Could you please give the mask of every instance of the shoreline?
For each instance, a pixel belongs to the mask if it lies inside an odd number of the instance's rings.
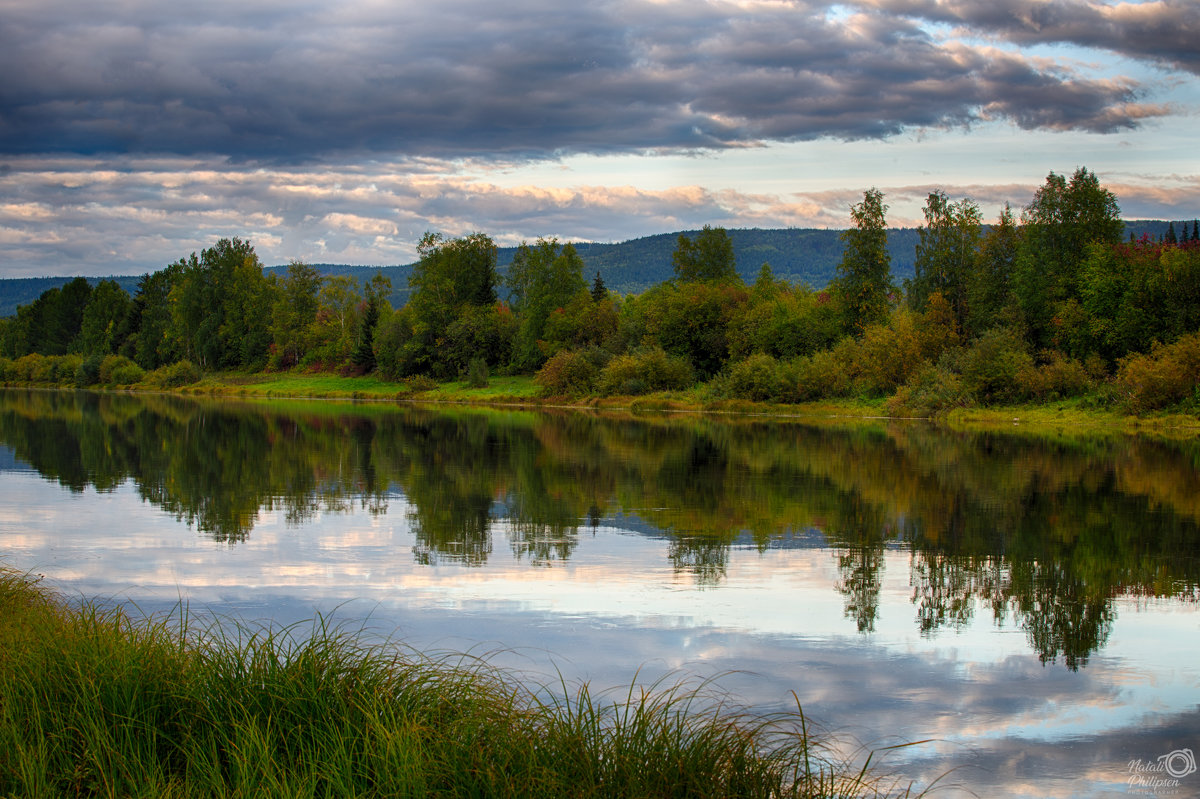
[[[956,407],[934,416],[899,416],[886,413],[886,398],[831,398],[795,404],[780,404],[738,399],[709,400],[696,395],[696,390],[631,396],[587,396],[576,398],[541,395],[531,377],[492,377],[487,388],[471,388],[459,380],[413,391],[404,383],[389,383],[374,377],[345,377],[323,373],[278,373],[256,374],[220,373],[207,376],[198,383],[169,388],[136,385],[80,388],[67,385],[4,382],[4,388],[111,393],[155,394],[257,400],[328,401],[498,408],[521,410],[566,410],[639,415],[652,413],[718,416],[727,418],[817,422],[921,422],[949,429],[1049,433],[1070,430],[1191,438],[1200,436],[1200,416],[1181,412],[1159,412],[1148,415],[1125,414],[1111,409],[1085,406],[1088,398],[1033,404]]]

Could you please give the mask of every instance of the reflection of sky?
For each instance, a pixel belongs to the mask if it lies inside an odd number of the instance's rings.
[[[641,666],[644,681],[666,674],[710,676],[744,702],[764,706],[787,705],[794,690],[808,714],[873,746],[934,737],[941,742],[905,752],[908,772],[925,779],[954,765],[968,766],[952,776],[981,792],[1000,779],[1005,794],[1070,795],[1086,773],[1093,795],[1107,784],[1123,790],[1122,763],[1200,743],[1200,669],[1195,665],[1200,611],[1177,603],[1119,601],[1110,640],[1079,672],[1040,663],[1021,628],[993,624],[990,608],[978,607],[971,625],[922,637],[917,627],[906,551],[887,551],[875,634],[860,635],[845,614],[834,552],[811,548],[734,549],[718,586],[698,586],[690,574],[673,571],[667,541],[605,525],[581,529],[570,561],[537,566],[515,558],[504,521],[492,525],[492,554],[484,567],[415,565],[406,500],[393,495],[384,514],[320,512],[301,527],[287,526],[281,512],[263,511],[247,541],[232,546],[211,541],[139,498],[131,483],[108,493],[70,492],[29,472],[0,473],[0,561],[44,575],[68,593],[132,600],[149,611],[179,600],[245,619],[301,620],[320,610],[423,649],[500,651],[497,662],[555,679],[554,671],[604,687],[627,683]]]

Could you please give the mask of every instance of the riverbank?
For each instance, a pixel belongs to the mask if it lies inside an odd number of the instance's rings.
[[[1028,431],[1099,430],[1129,433],[1151,433],[1185,437],[1200,436],[1200,415],[1177,412],[1160,412],[1138,415],[1126,414],[1104,406],[1094,398],[1082,397],[1048,403],[957,407],[933,417],[899,417],[890,415],[886,398],[836,398],[793,404],[779,404],[736,399],[712,399],[705,396],[703,386],[689,391],[661,392],[641,396],[587,397],[574,398],[545,396],[532,377],[490,377],[487,387],[472,387],[463,381],[434,384],[430,382],[392,383],[373,377],[345,377],[327,374],[287,373],[244,375],[229,373],[208,376],[198,383],[178,389],[185,394],[303,399],[341,399],[453,404],[533,407],[566,407],[613,411],[698,413],[822,420],[905,419],[918,418],[954,429],[1020,429]]]
[[[393,646],[364,647],[346,632],[317,621],[308,629],[226,631],[199,622],[182,609],[170,617],[138,621],[120,608],[65,602],[29,576],[0,569],[0,796],[441,796],[552,797],[905,796],[909,789],[838,762],[807,729],[801,712],[761,717],[731,710],[699,690],[676,687],[631,688],[614,698],[592,694],[587,686],[531,689],[469,656],[435,661]]]
[[[664,412],[715,414],[726,416],[787,418],[834,423],[861,420],[920,419],[953,429],[1020,430],[1026,432],[1095,431],[1162,435],[1174,438],[1200,436],[1200,414],[1179,409],[1127,415],[1098,397],[1085,396],[1050,402],[1009,405],[965,405],[944,410],[933,416],[895,416],[885,398],[847,397],[786,404],[711,397],[704,384],[685,391],[668,391],[636,396],[548,397],[531,376],[492,376],[484,387],[473,387],[463,380],[439,383],[423,378],[393,383],[375,375],[355,376],[294,371],[271,373],[211,373],[193,382],[172,386],[153,381],[111,386],[94,386],[96,390],[167,392],[203,396],[304,400],[317,399],[535,408],[571,408],[634,413]],[[71,389],[70,382],[9,382],[6,386]]]

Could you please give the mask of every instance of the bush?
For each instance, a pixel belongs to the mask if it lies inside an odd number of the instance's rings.
[[[145,370],[135,363],[123,364],[114,369],[111,374],[111,385],[132,385],[142,382],[146,375]]]
[[[1169,345],[1155,345],[1150,353],[1129,356],[1121,360],[1116,379],[1119,392],[1132,412],[1141,412],[1163,408],[1196,396],[1200,391],[1200,333],[1192,333]]]
[[[853,340],[848,338],[841,341],[831,349],[818,352],[809,357],[798,359],[793,365],[798,400],[808,400],[849,395],[852,391],[853,360],[856,356],[857,348]]]
[[[959,376],[944,367],[927,364],[916,372],[886,403],[888,414],[932,417],[953,407],[962,407],[971,404],[970,396]]]
[[[536,374],[534,379],[545,395],[572,397],[587,395],[594,391],[598,375],[600,370],[585,353],[577,350],[560,350],[548,360]]]
[[[471,358],[467,366],[466,375],[466,381],[469,387],[476,388],[486,388],[489,384],[488,362],[482,357],[477,356]]]
[[[34,374],[44,372],[43,362],[45,359],[43,355],[32,353],[21,357],[14,362],[13,367],[13,375],[15,380],[19,382],[35,382]]]
[[[636,395],[658,391],[683,389],[691,386],[695,380],[694,370],[688,360],[679,356],[668,356],[662,348],[655,347],[613,358],[600,373],[598,387],[600,393],[606,395]]]
[[[15,362],[10,358],[0,356],[0,380],[6,382],[10,382],[16,379],[16,373]]]
[[[784,401],[789,388],[783,373],[782,365],[772,355],[757,353],[734,363],[728,367],[725,387],[729,396],[756,401]]]
[[[114,378],[114,372],[121,368],[136,364],[128,358],[120,355],[112,354],[104,357],[99,365],[98,380],[101,384],[111,385],[119,383]]]
[[[1093,387],[1093,382],[1083,363],[1058,351],[1048,351],[1042,354],[1043,362],[1037,365],[1030,365],[1017,373],[1017,384],[1023,395],[1041,400],[1049,400],[1082,395]]]
[[[1015,329],[998,327],[985,332],[960,355],[963,383],[968,391],[982,402],[998,402],[1015,401],[1023,398],[1023,389],[1018,380],[1018,375],[1033,367],[1033,361],[1020,334]]]
[[[76,371],[74,379],[75,385],[79,387],[87,387],[96,385],[99,381],[101,358],[98,354],[94,354],[83,360]]]
[[[198,382],[202,376],[200,370],[188,360],[184,360],[159,368],[144,376],[145,382],[153,386],[161,388],[173,388],[192,384]]]
[[[406,380],[406,384],[409,391],[413,393],[420,393],[433,390],[439,387],[439,383],[431,377],[424,375],[417,375],[411,377]]]

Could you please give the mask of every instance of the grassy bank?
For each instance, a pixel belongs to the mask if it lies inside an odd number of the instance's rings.
[[[717,709],[702,691],[632,689],[616,703],[593,696],[585,686],[548,698],[471,659],[432,661],[388,647],[365,648],[343,632],[314,623],[311,636],[281,630],[228,634],[196,624],[183,613],[154,621],[133,621],[120,610],[64,603],[24,576],[0,570],[0,795],[18,797],[87,796],[190,796],[785,797],[904,795],[901,787],[832,762],[805,729],[802,714],[765,717]]]
[[[438,383],[422,378],[392,383],[374,375],[356,377],[298,371],[262,374],[212,373],[195,382],[173,388],[139,383],[111,388],[134,391],[168,391],[194,395],[281,399],[321,399],[537,407],[573,407],[606,411],[711,413],[734,416],[771,416],[835,421],[841,420],[893,418],[886,397],[842,397],[791,404],[761,402],[739,399],[714,399],[705,384],[681,391],[660,392],[639,396],[598,396],[570,397],[545,396],[531,376],[498,376],[489,378],[487,387],[473,387],[464,381]],[[1006,429],[1018,425],[1023,432],[1074,430],[1165,434],[1174,437],[1200,435],[1200,414],[1168,410],[1132,415],[1108,406],[1101,397],[1084,396],[1050,402],[1009,405],[967,405],[940,412],[931,421],[953,428]],[[70,389],[72,385],[39,382],[8,385]]]

